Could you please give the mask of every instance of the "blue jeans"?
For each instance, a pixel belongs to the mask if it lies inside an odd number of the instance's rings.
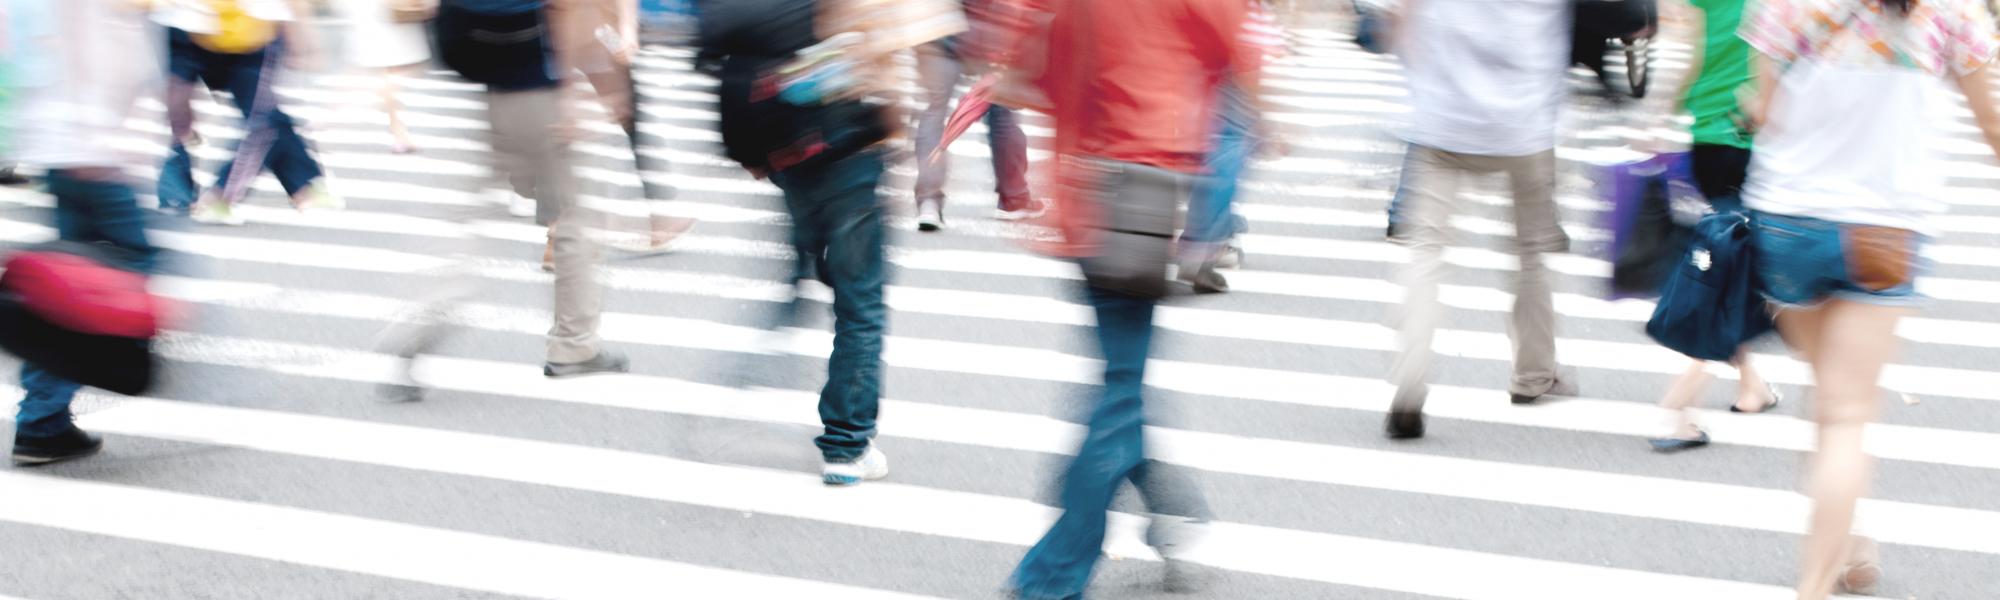
[[[1219,244],[1239,233],[1242,228],[1233,211],[1233,202],[1238,193],[1239,182],[1258,143],[1252,131],[1256,120],[1252,106],[1232,94],[1225,93],[1212,146],[1204,162],[1204,177],[1197,181],[1191,195],[1186,224],[1182,237],[1183,243]]]
[[[190,86],[199,81],[215,91],[227,91],[244,118],[245,135],[238,145],[234,160],[224,163],[216,176],[222,200],[233,203],[247,196],[254,178],[265,169],[272,171],[288,195],[296,194],[322,175],[320,166],[310,155],[304,139],[296,132],[292,119],[279,108],[277,95],[271,84],[284,52],[282,36],[255,53],[238,55],[214,53],[195,44],[184,30],[169,30],[168,39],[169,86]],[[192,204],[197,191],[192,176],[192,158],[177,135],[192,123],[174,123],[175,137],[170,158],[162,166],[157,192],[162,208],[184,208]],[[178,119],[192,119],[183,107],[169,106],[170,114],[179,113]],[[168,95],[176,102],[185,95],[177,93]]]
[[[1154,301],[1092,288],[1087,293],[1097,319],[1096,334],[1105,363],[1103,392],[1089,418],[1087,435],[1062,480],[1060,499],[1064,513],[1042,539],[1029,551],[1012,576],[1012,586],[1026,600],[1065,600],[1081,597],[1100,554],[1106,532],[1109,508],[1116,492],[1127,479],[1135,483],[1149,509],[1158,513],[1206,519],[1208,508],[1192,485],[1171,480],[1145,460],[1143,447],[1144,407],[1142,395],[1144,373],[1153,329]]]
[[[875,432],[880,397],[881,357],[887,311],[884,297],[887,269],[884,246],[886,233],[876,190],[885,168],[879,151],[869,150],[836,161],[774,173],[770,179],[781,188],[793,222],[792,240],[798,259],[797,278],[810,271],[832,288],[834,295],[835,337],[828,369],[828,380],[820,396],[819,411],[825,431],[814,441],[828,461],[851,461],[865,452]]]
[[[111,244],[137,253],[135,268],[151,270],[158,250],[147,241],[144,214],[137,206],[133,191],[125,184],[103,178],[84,178],[69,170],[54,169],[47,176],[48,189],[56,199],[55,222],[59,237],[64,240]],[[30,363],[23,363],[19,380],[26,393],[20,403],[16,423],[17,437],[52,437],[73,428],[69,407],[80,385],[49,373]]]

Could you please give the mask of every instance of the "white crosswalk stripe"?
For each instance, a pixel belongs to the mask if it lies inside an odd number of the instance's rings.
[[[119,545],[159,563],[153,574],[103,572],[94,590],[178,590],[245,597],[836,598],[992,598],[1010,567],[1058,515],[1048,490],[1084,432],[1073,420],[1099,374],[1075,266],[1021,249],[1034,230],[981,218],[991,182],[981,125],[956,144],[951,230],[894,237],[880,443],[898,462],[890,479],[847,489],[821,487],[814,476],[817,387],[832,340],[823,319],[773,335],[758,326],[793,293],[776,279],[791,258],[775,189],[736,170],[718,152],[712,82],[690,70],[686,51],[651,50],[640,60],[651,157],[672,167],[635,176],[616,128],[595,125],[579,147],[590,206],[632,221],[655,212],[701,219],[674,254],[607,263],[603,341],[634,356],[635,373],[550,382],[537,370],[551,278],[535,267],[545,231],[526,221],[460,217],[487,204],[483,106],[477,88],[441,75],[412,81],[402,97],[420,154],[394,156],[367,77],[322,74],[283,89],[351,210],[330,213],[286,211],[274,181],[260,181],[245,229],[192,228],[162,219],[150,233],[176,260],[153,285],[189,315],[156,345],[171,377],[146,398],[86,393],[77,403],[81,427],[108,435],[104,456],[40,470],[0,470],[0,533],[73,546],[30,550],[39,558]],[[1244,189],[1246,269],[1229,271],[1232,293],[1163,305],[1149,383],[1148,455],[1163,468],[1193,476],[1218,515],[1188,559],[1213,574],[1197,598],[1789,599],[1795,546],[1811,507],[1794,489],[1800,461],[1814,444],[1808,401],[1763,416],[1702,411],[1716,448],[1669,458],[1650,454],[1642,440],[1663,428],[1653,401],[1686,362],[1639,333],[1649,302],[1605,299],[1603,208],[1582,176],[1586,163],[1634,156],[1632,116],[1579,97],[1568,119],[1561,206],[1579,252],[1554,258],[1562,360],[1582,373],[1584,396],[1521,408],[1505,402],[1510,225],[1504,195],[1480,185],[1453,224],[1459,234],[1430,403],[1433,438],[1401,446],[1380,439],[1403,249],[1379,241],[1402,147],[1382,130],[1407,110],[1397,64],[1359,51],[1339,32],[1299,30],[1299,52],[1272,70],[1273,119],[1295,130],[1292,156],[1258,163]],[[1889,597],[2000,597],[2000,582],[1977,574],[2000,557],[2000,311],[2000,196],[1989,188],[2000,174],[1970,128],[1957,141],[1949,235],[1924,251],[1937,268],[1921,285],[1936,304],[1898,330],[1906,349],[1884,372],[1883,384],[1914,399],[1871,427],[1868,451],[1884,461],[1882,484],[1861,509],[1866,532],[1889,548]],[[459,340],[417,364],[432,396],[417,404],[381,403],[370,390],[395,381],[394,358],[374,350],[375,334],[417,307],[442,274],[464,271],[483,291],[450,318]],[[1094,598],[1152,597],[1159,557],[1144,544],[1145,509],[1117,505]],[[13,246],[54,238],[48,196],[0,191],[0,241]],[[241,134],[232,108],[203,102],[199,159],[213,164]],[[1812,383],[1808,368],[1771,344],[1754,357],[1766,378],[1796,391]],[[132,119],[128,150],[162,155],[163,107],[151,102]],[[65,588],[0,570],[0,594],[67,598]],[[910,171],[897,167],[884,191],[905,231]],[[678,190],[671,202],[636,200],[640,178]],[[1667,43],[1658,68],[1683,69],[1688,49]],[[77,558],[47,567],[76,576],[99,573]],[[1039,145],[1051,132],[1032,114],[1026,130]],[[798,293],[822,303],[831,295],[814,283]],[[744,387],[733,377],[751,364],[759,381]],[[328,581],[313,594],[296,594],[300,581]]]

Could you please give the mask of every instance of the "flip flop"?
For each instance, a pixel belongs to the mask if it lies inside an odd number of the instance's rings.
[[[1783,398],[1782,394],[1775,385],[1767,383],[1767,389],[1769,393],[1769,401],[1761,408],[1755,411],[1746,411],[1733,404],[1729,408],[1730,412],[1734,413],[1749,414],[1762,414],[1770,411],[1774,409],[1779,405]]]
[[[1708,432],[1697,430],[1697,437],[1691,438],[1655,438],[1648,441],[1655,451],[1664,454],[1672,453],[1699,448],[1708,445],[1711,440]]]

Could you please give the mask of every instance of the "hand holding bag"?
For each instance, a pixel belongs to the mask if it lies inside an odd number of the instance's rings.
[[[1647,334],[1662,345],[1693,358],[1716,361],[1731,360],[1742,345],[1776,328],[1762,295],[1757,276],[1751,217],[1737,211],[1709,215],[1696,226],[1694,237],[1675,273],[1667,279],[1655,310],[1646,326]]]

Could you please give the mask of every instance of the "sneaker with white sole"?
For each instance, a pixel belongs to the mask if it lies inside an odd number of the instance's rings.
[[[936,232],[942,230],[945,225],[941,202],[919,202],[917,212],[917,226],[919,231],[926,232]]]
[[[1048,201],[1043,199],[1034,199],[1025,202],[1023,206],[1013,207],[1006,207],[1004,201],[1002,207],[996,209],[995,219],[1003,221],[1020,221],[1038,218],[1044,214],[1048,206]]]
[[[823,467],[823,480],[826,485],[845,486],[856,485],[865,481],[883,479],[889,472],[889,464],[885,454],[871,444],[861,456],[846,462],[827,461]]]
[[[217,199],[209,198],[198,202],[190,208],[189,215],[190,219],[198,223],[209,225],[241,226],[246,224],[245,218],[235,213],[230,204]]]

